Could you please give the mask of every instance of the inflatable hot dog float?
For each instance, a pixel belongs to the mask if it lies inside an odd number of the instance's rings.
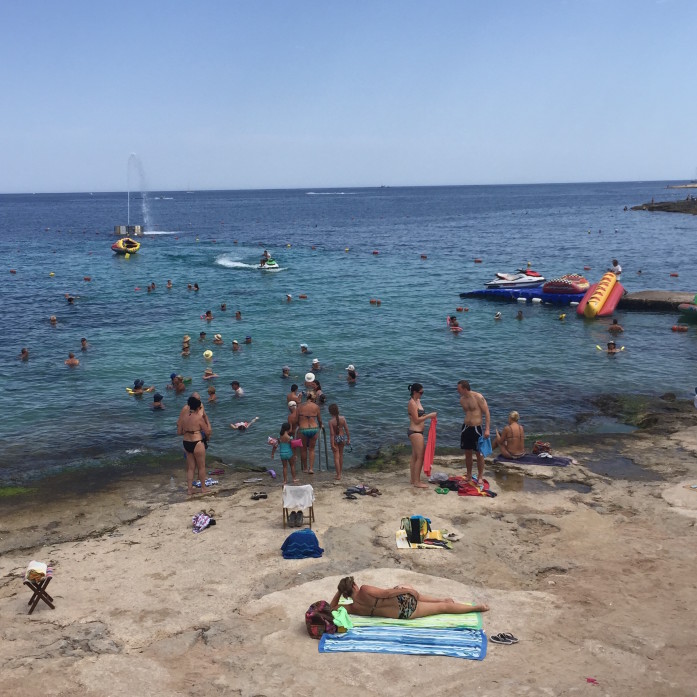
[[[577,313],[588,318],[607,316],[612,314],[625,291],[622,285],[618,282],[617,277],[613,272],[607,272],[598,283],[590,286],[577,308]]]

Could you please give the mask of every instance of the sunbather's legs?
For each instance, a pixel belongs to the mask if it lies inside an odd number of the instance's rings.
[[[202,441],[195,447],[193,455],[198,468],[199,478],[201,482],[201,493],[207,493],[208,489],[205,485],[206,476],[205,465],[205,447]]]
[[[470,605],[454,602],[439,602],[423,601],[419,599],[417,606],[411,616],[412,619],[416,618],[429,616],[437,614],[462,614],[474,612],[485,612],[489,610],[488,605]]]

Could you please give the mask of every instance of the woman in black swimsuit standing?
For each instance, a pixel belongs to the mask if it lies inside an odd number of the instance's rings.
[[[437,412],[426,413],[422,407],[420,399],[423,392],[423,386],[419,383],[415,383],[408,386],[411,396],[408,405],[408,412],[410,420],[410,424],[407,434],[412,446],[412,451],[410,467],[411,485],[417,488],[428,488],[428,485],[420,480],[423,464],[425,447],[424,436],[424,424],[426,420],[436,418]]]
[[[193,483],[195,470],[197,467],[201,483],[201,492],[205,494],[208,490],[205,485],[206,476],[205,465],[205,445],[203,439],[203,433],[208,439],[211,435],[212,430],[207,416],[199,398],[192,395],[187,400],[188,409],[184,408],[180,414],[177,424],[177,434],[183,436],[183,445],[186,455],[186,466],[187,488],[189,496],[193,494]]]

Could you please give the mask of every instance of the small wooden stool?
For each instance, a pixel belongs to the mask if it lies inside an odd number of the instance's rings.
[[[39,600],[43,600],[51,609],[55,609],[53,603],[53,599],[46,591],[46,589],[51,580],[54,572],[50,566],[47,570],[46,576],[40,581],[30,581],[25,576],[24,584],[33,590],[33,594],[28,603],[30,607],[28,614],[31,615],[38,604]]]

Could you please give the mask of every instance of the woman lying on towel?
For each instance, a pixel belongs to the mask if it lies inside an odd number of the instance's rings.
[[[518,423],[520,414],[516,411],[511,411],[509,415],[508,424],[501,433],[496,430],[496,437],[492,444],[493,448],[499,447],[502,456],[511,459],[517,459],[525,455],[525,436],[523,427]]]
[[[345,577],[339,582],[338,589],[330,605],[334,609],[338,609],[340,597],[351,598],[353,602],[344,606],[349,613],[364,616],[373,616],[397,619],[406,619],[424,617],[439,614],[461,614],[475,612],[485,612],[490,608],[486,605],[469,605],[456,602],[452,599],[437,598],[421,594],[410,586],[397,586],[392,589],[384,589],[368,585],[358,586],[352,577]]]

